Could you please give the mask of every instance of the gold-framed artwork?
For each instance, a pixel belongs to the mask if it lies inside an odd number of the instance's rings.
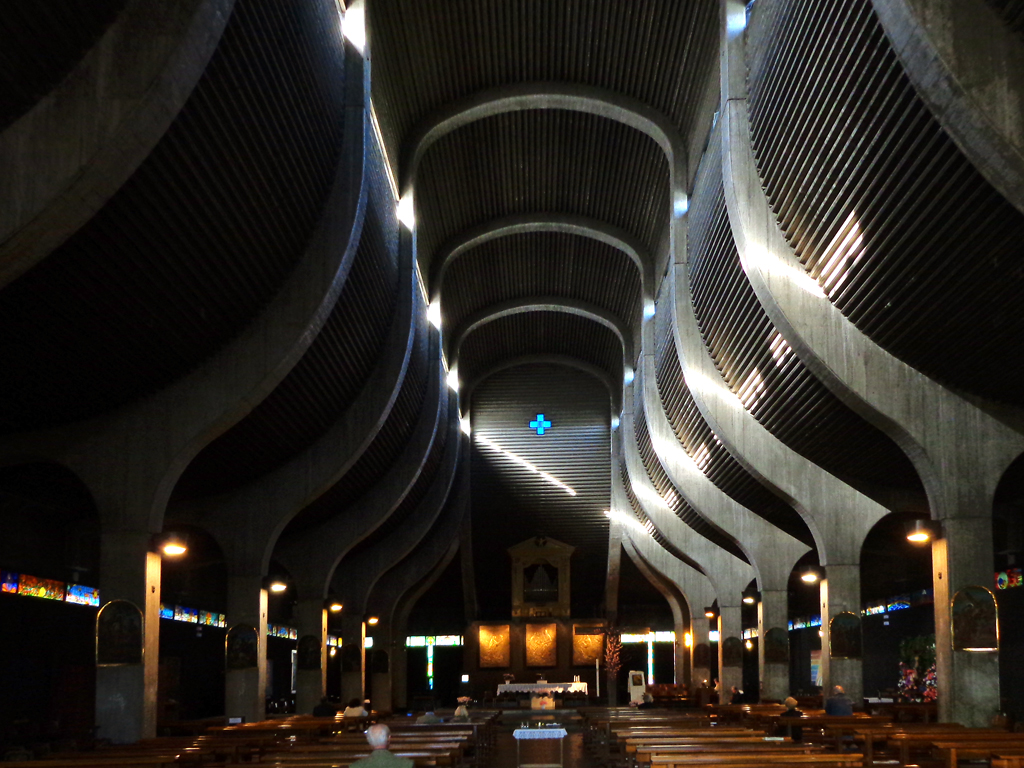
[[[604,628],[599,626],[573,625],[573,658],[572,662],[574,666],[592,666],[594,662],[602,657],[603,652]]]
[[[502,625],[480,625],[478,632],[480,668],[506,668],[511,666],[510,639],[510,625],[504,624]]]
[[[535,624],[530,622],[526,626],[526,667],[552,667],[557,665],[557,624],[553,623]]]

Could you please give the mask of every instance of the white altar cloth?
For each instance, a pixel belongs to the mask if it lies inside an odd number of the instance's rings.
[[[518,683],[500,684],[497,688],[498,695],[505,693],[535,693],[542,694],[575,692],[587,694],[589,685],[585,682],[569,682],[565,683]]]
[[[523,739],[527,740],[540,739],[562,739],[567,735],[567,731],[563,728],[522,728],[514,730],[513,735],[516,740]]]

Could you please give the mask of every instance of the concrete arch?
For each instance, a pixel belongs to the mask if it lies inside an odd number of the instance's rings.
[[[183,2],[154,4],[145,0],[130,0],[87,54],[54,90],[0,134],[0,202],[0,288],[31,268],[78,229],[110,199],[148,155],[181,110],[208,65],[234,7],[234,0],[190,0]],[[15,170],[28,167],[16,161],[23,156],[46,160],[32,164],[28,173]]]
[[[441,297],[445,275],[452,262],[478,246],[496,239],[522,233],[537,232],[555,232],[571,234],[597,240],[621,251],[633,261],[640,273],[643,301],[653,299],[654,263],[650,254],[637,237],[618,227],[593,218],[568,214],[542,214],[538,213],[508,216],[495,219],[461,233],[444,245],[432,259],[430,291],[433,300]]]
[[[630,364],[633,358],[633,344],[629,329],[622,319],[602,308],[586,302],[556,297],[536,297],[498,303],[477,312],[464,319],[461,325],[456,329],[448,346],[448,357],[453,366],[457,364],[460,348],[466,337],[476,329],[501,318],[534,311],[550,311],[576,315],[596,322],[613,331],[622,343],[624,365]]]
[[[471,404],[474,392],[481,383],[493,375],[509,368],[535,363],[548,363],[573,368],[588,374],[601,381],[608,390],[613,412],[618,413],[621,408],[620,398],[621,392],[617,385],[604,370],[577,358],[564,355],[548,354],[533,354],[507,359],[490,367],[463,386],[463,399],[467,407]]]
[[[985,0],[872,0],[872,6],[916,91],[945,130],[986,180],[1024,214],[1024,44]]]
[[[678,151],[685,145],[675,125],[661,112],[636,99],[597,87],[559,83],[523,83],[486,90],[456,102],[436,112],[412,131],[403,151],[400,189],[403,195],[413,191],[419,166],[430,147],[446,135],[470,123],[496,115],[516,111],[554,109],[588,113],[620,122],[642,132],[658,144],[668,159],[671,179],[685,181],[686,154]],[[677,184],[670,180],[672,190]]]

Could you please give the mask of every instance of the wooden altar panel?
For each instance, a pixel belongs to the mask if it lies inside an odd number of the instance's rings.
[[[587,627],[581,627],[577,624],[574,628],[573,641],[573,666],[591,666],[597,660],[602,658],[604,636],[603,632],[577,633],[578,629],[595,630],[599,628]]]
[[[510,627],[507,623],[503,625],[480,625],[479,630],[479,655],[481,668],[506,668],[511,665],[510,652]]]
[[[527,623],[526,628],[526,667],[552,667],[557,665],[557,625],[553,623],[545,624],[537,624]]]

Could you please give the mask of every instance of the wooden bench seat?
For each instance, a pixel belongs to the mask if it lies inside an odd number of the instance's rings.
[[[684,755],[656,754],[652,756],[651,765],[656,768],[686,768],[690,766],[714,766],[718,768],[758,768],[762,766],[814,766],[818,768],[860,768],[862,764],[862,755],[853,753],[833,753],[817,752],[799,753],[787,752],[773,753],[767,750],[763,749],[749,752],[731,752],[688,754]]]

